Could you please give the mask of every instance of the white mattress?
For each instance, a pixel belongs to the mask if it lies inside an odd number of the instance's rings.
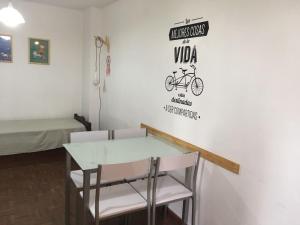
[[[84,131],[85,127],[79,122],[74,119],[49,119],[27,120],[22,120],[0,121],[0,155],[6,155],[39,151],[53,149],[62,147],[63,144],[69,142],[69,137],[71,132],[80,131]]]

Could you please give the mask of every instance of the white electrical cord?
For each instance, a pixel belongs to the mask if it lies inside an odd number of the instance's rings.
[[[101,107],[102,103],[101,98],[101,70],[100,72],[101,65],[100,67],[101,61],[101,52],[103,44],[104,43],[100,40],[96,38],[95,41],[96,54],[95,65],[95,73],[99,72],[98,73],[95,77],[95,78],[94,82],[93,82],[96,87],[98,87],[99,95],[99,104],[98,121],[98,128],[100,131],[100,127],[101,111]],[[99,53],[98,51],[99,48]]]

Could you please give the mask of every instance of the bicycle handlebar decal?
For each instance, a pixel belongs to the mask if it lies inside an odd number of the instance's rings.
[[[207,36],[209,29],[209,21],[199,22],[197,21],[204,18],[187,19],[174,24],[178,27],[172,27],[169,32],[169,41],[181,41],[182,45],[174,47],[174,61],[178,69],[173,71],[166,76],[164,83],[165,88],[168,93],[176,93],[177,96],[172,95],[170,102],[172,104],[180,104],[182,107],[175,106],[167,104],[163,107],[166,112],[195,120],[200,119],[199,113],[191,109],[181,108],[184,107],[193,107],[193,102],[186,97],[198,97],[203,93],[204,87],[204,82],[198,75],[199,73],[197,69],[198,58],[196,43],[191,47],[189,43],[198,38]],[[185,25],[177,26],[184,23]],[[185,93],[181,93],[183,89]],[[188,94],[192,92],[192,95]]]

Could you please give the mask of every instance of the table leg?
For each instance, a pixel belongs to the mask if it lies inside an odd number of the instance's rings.
[[[65,225],[70,225],[70,180],[71,162],[71,157],[69,153],[67,151],[66,153],[66,172],[65,189]]]
[[[187,224],[188,223],[189,207],[189,201],[188,199],[183,201],[182,222],[183,220],[184,224]],[[185,185],[190,188],[191,188],[191,180],[192,172],[192,168],[187,168],[185,174]]]
[[[84,170],[83,173],[84,178],[83,191],[83,225],[88,225],[88,220],[89,206],[90,188],[90,171],[88,170]]]

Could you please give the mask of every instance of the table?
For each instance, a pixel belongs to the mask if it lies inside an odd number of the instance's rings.
[[[83,202],[84,206],[83,215],[83,225],[87,224],[87,217],[89,210],[90,174],[97,171],[98,165],[105,164],[116,164],[140,160],[152,157],[160,157],[183,154],[188,151],[176,145],[159,138],[151,136],[146,137],[134,138],[127,139],[109,140],[96,142],[74,143],[68,144],[64,144],[65,149],[67,150],[66,167],[66,199],[65,225],[69,225],[70,197],[70,184],[71,180],[70,176],[71,166],[71,161],[74,160],[83,172]]]

